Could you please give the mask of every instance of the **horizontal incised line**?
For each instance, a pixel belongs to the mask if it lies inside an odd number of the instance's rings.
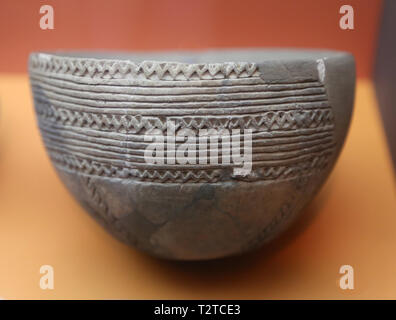
[[[69,102],[75,101],[79,104],[83,104],[87,101],[91,106],[94,100],[97,104],[128,103],[140,103],[144,106],[146,103],[161,104],[165,104],[169,105],[174,104],[188,104],[204,102],[207,103],[217,102],[236,101],[241,102],[238,104],[244,104],[245,101],[260,100],[265,101],[266,99],[277,102],[275,99],[290,98],[295,98],[291,101],[302,100],[303,102],[304,97],[318,97],[323,98],[325,97],[323,89],[305,89],[298,91],[284,91],[275,94],[264,92],[259,93],[225,94],[200,95],[190,96],[178,96],[166,99],[162,96],[158,97],[145,97],[139,96],[139,100],[129,96],[118,94],[113,94],[105,98],[100,96],[100,94],[94,94],[89,97],[75,96],[63,93],[58,93],[50,90],[38,91],[34,87],[34,92],[45,97],[57,97],[64,101],[70,100]]]
[[[32,84],[32,89],[36,92],[48,97],[48,93],[52,93],[56,96],[60,96],[78,99],[80,102],[86,100],[90,102],[95,101],[104,101],[105,103],[116,102],[168,103],[183,103],[198,102],[241,101],[259,99],[269,99],[293,97],[299,97],[325,95],[325,90],[322,88],[307,88],[303,89],[278,91],[274,92],[264,91],[260,91],[236,93],[221,93],[223,92],[209,94],[181,95],[130,95],[118,93],[117,94],[113,93],[109,94],[103,93],[92,93],[73,90],[68,90],[50,87],[46,85],[44,87],[40,85]]]
[[[60,140],[63,139],[66,141],[71,140],[86,142],[99,147],[100,145],[107,146],[112,146],[120,148],[135,149],[145,149],[152,142],[135,142],[127,140],[122,140],[110,138],[94,137],[67,130],[55,130],[45,126],[40,126],[41,131],[45,134]],[[253,148],[260,146],[272,146],[293,144],[310,142],[315,140],[320,141],[332,137],[332,132],[328,131],[314,133],[310,135],[306,135],[290,137],[265,137],[253,139],[252,142]],[[175,144],[177,146],[182,144],[185,145],[191,145],[189,143],[176,141]],[[201,145],[197,137],[196,142],[197,149]],[[222,143],[220,138],[219,141],[219,145]],[[243,137],[241,137],[241,141],[243,144]],[[153,138],[155,137],[151,136],[149,137]]]
[[[246,100],[209,101],[201,102],[160,102],[131,102],[109,101],[99,101],[87,99],[81,99],[57,94],[49,92],[45,94],[42,92],[37,92],[34,88],[33,91],[35,100],[40,97],[41,101],[54,104],[54,102],[63,103],[67,103],[76,106],[82,106],[80,107],[89,106],[99,108],[120,108],[131,109],[135,107],[139,107],[148,109],[151,108],[178,108],[183,109],[194,108],[208,108],[208,109],[217,107],[222,108],[241,107],[270,104],[270,105],[286,103],[320,102],[326,102],[327,100],[326,95],[322,94],[314,94],[302,96],[294,96],[282,98],[257,98]]]
[[[117,92],[107,92],[103,91],[99,92],[95,91],[93,92],[87,89],[75,88],[65,88],[65,84],[57,85],[44,83],[41,81],[32,80],[31,85],[37,91],[60,93],[62,95],[84,99],[115,101],[155,102],[170,99],[180,102],[189,101],[212,101],[221,96],[230,100],[241,99],[249,99],[258,95],[264,95],[270,97],[274,97],[306,95],[312,94],[325,93],[324,87],[316,86],[306,86],[302,88],[297,88],[290,86],[281,90],[273,90],[267,89],[268,85],[261,85],[258,87],[253,86],[239,87],[220,87],[210,92],[202,89],[198,92],[173,94],[176,89],[170,89],[167,93],[157,94],[158,88],[151,88],[142,93],[142,89],[134,90],[138,93],[130,93],[120,90]]]
[[[313,82],[309,82],[282,84],[273,84],[269,83],[259,84],[249,84],[241,85],[237,84],[231,85],[208,86],[182,87],[168,87],[138,86],[121,86],[101,85],[77,84],[73,82],[54,79],[42,76],[35,76],[34,73],[31,77],[32,82],[40,86],[40,85],[45,84],[55,88],[66,88],[78,92],[104,93],[109,94],[122,94],[150,96],[152,95],[157,96],[166,95],[173,96],[197,94],[219,94],[263,91],[270,92],[280,92],[289,90],[293,90],[315,88],[324,88],[323,84],[317,81]]]
[[[204,165],[200,164],[190,165],[192,164],[184,164],[186,165],[176,164],[172,165],[168,164],[158,165],[160,164],[149,164],[145,162],[131,162],[123,160],[105,158],[101,157],[97,157],[77,152],[69,153],[65,153],[65,150],[61,148],[51,146],[46,146],[51,156],[53,152],[67,156],[71,156],[99,163],[121,167],[128,168],[153,169],[156,170],[205,170],[235,167],[235,164],[211,164],[209,163]],[[254,160],[252,164],[254,168],[269,166],[286,166],[295,164],[317,156],[328,156],[332,154],[333,148],[330,147],[314,153],[310,153],[284,159]]]
[[[145,107],[141,108],[114,108],[96,107],[77,105],[71,103],[45,99],[35,96],[34,98],[36,107],[40,108],[47,107],[51,105],[57,108],[63,108],[71,111],[84,112],[101,115],[107,114],[140,116],[187,116],[202,115],[206,116],[225,115],[225,108],[221,107],[202,107],[198,109],[190,108],[186,109],[180,108],[149,108]],[[226,114],[233,115],[254,114],[269,111],[283,111],[294,110],[317,109],[328,108],[330,107],[326,99],[321,101],[301,102],[290,103],[266,104],[247,106],[244,104],[239,104],[235,106],[227,107]]]
[[[145,156],[135,155],[128,153],[124,153],[108,151],[102,151],[94,148],[90,148],[79,146],[75,146],[68,144],[55,142],[43,137],[46,147],[51,150],[64,151],[70,151],[72,154],[79,155],[91,156],[99,162],[107,161],[111,163],[115,161],[122,161],[134,164],[146,164]],[[254,165],[258,162],[288,160],[304,155],[319,152],[330,149],[334,147],[334,143],[330,141],[330,143],[308,147],[300,150],[284,152],[275,151],[272,153],[267,152],[259,153],[252,153],[252,160]],[[211,157],[208,155],[208,162],[210,162]],[[215,157],[212,159],[219,159],[219,157]]]
[[[106,141],[95,139],[94,141],[86,137],[66,135],[52,132],[42,129],[45,134],[45,138],[49,139],[61,144],[79,146],[103,150],[113,151],[117,153],[143,155],[145,150],[151,143],[147,142],[136,147],[136,144],[126,141],[122,142],[115,140]],[[269,145],[267,140],[260,140],[261,144],[257,144],[257,141],[252,142],[252,152],[256,154],[261,153],[270,153],[297,150],[313,146],[332,142],[332,138],[330,134],[326,133],[326,136],[321,135],[315,139],[311,136],[304,140],[295,142],[286,140],[284,139],[283,143],[277,143],[273,141]],[[201,145],[210,147],[206,150],[211,150],[210,140],[208,138],[208,142],[200,144],[197,139],[196,143],[192,144],[176,141],[175,144],[176,149],[181,145],[192,147],[197,150]],[[222,140],[218,140],[219,151],[226,151],[222,147]],[[241,147],[243,150],[243,137],[241,137],[239,141],[241,142]]]

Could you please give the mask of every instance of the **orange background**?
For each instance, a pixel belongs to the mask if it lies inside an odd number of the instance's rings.
[[[0,0],[0,72],[26,71],[27,56],[30,51],[93,48],[134,50],[181,49],[192,49],[212,47],[250,47],[264,46],[287,47],[316,47],[333,48],[352,52],[356,56],[358,76],[366,77],[371,75],[376,42],[376,37],[382,2],[377,0],[230,0],[58,0]],[[355,30],[341,30],[339,26],[339,7],[346,3],[353,6],[355,13]],[[39,25],[40,16],[39,9],[44,4],[53,5],[55,26],[55,30],[40,30]]]

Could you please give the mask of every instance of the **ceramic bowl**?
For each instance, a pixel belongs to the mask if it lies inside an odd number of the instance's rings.
[[[38,123],[47,152],[62,181],[85,209],[111,233],[124,242],[158,257],[183,260],[213,259],[242,253],[267,244],[290,225],[328,177],[345,139],[353,107],[355,80],[354,58],[346,52],[315,50],[269,50],[247,49],[197,52],[119,53],[31,53],[29,61],[29,73]]]

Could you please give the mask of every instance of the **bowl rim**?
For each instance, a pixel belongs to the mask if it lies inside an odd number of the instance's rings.
[[[97,50],[69,50],[39,51],[30,53],[29,60],[35,58],[41,60],[49,60],[53,59],[62,60],[72,60],[78,62],[99,62],[104,63],[127,62],[137,64],[149,62],[156,63],[167,63],[187,65],[221,64],[234,63],[253,63],[257,64],[275,61],[316,61],[321,59],[349,57],[353,55],[346,51],[316,48],[221,48],[217,49],[181,50],[133,51]]]

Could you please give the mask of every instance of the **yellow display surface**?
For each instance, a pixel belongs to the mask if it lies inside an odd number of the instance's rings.
[[[373,86],[369,80],[359,80],[352,125],[343,150],[334,170],[321,191],[306,209],[297,224],[285,235],[268,247],[243,256],[211,262],[172,262],[155,259],[126,246],[114,239],[80,208],[59,180],[47,157],[36,125],[27,75],[0,74],[0,297],[7,299],[254,299],[391,298],[396,299],[396,198],[395,181],[375,98]],[[341,265],[351,265],[354,269],[354,290],[342,290],[339,286]],[[41,265],[51,265],[54,270],[54,290],[42,290],[39,285]]]

